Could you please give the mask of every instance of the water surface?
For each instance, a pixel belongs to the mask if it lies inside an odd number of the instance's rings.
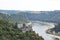
[[[49,26],[47,25],[43,25],[36,23],[35,22],[32,26],[34,27],[32,27],[33,31],[34,31],[40,35],[38,36],[42,36],[44,39],[45,40],[55,40],[45,32],[47,28],[48,30]]]

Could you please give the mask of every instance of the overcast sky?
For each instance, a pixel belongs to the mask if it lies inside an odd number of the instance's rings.
[[[0,9],[11,10],[15,10],[28,11],[45,11],[56,10],[60,10],[60,0],[0,0]]]

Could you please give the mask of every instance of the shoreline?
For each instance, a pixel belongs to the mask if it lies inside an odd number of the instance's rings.
[[[60,36],[54,35],[50,33],[48,33],[49,30],[55,27],[55,24],[50,25],[52,24],[48,24],[51,26],[49,28],[45,30],[46,32],[49,36],[54,37],[60,39]]]

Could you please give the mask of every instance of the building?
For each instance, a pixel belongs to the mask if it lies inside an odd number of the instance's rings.
[[[25,24],[19,24],[17,25],[19,29],[20,29],[24,32],[32,30],[32,24],[31,23],[27,23]]]

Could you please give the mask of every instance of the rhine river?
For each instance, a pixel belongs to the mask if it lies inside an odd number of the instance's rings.
[[[50,36],[46,33],[46,29],[47,29],[51,26],[47,25],[43,25],[38,23],[33,23],[32,26],[33,31],[35,31],[38,35],[43,37],[44,39],[45,40],[54,40],[54,38]]]

